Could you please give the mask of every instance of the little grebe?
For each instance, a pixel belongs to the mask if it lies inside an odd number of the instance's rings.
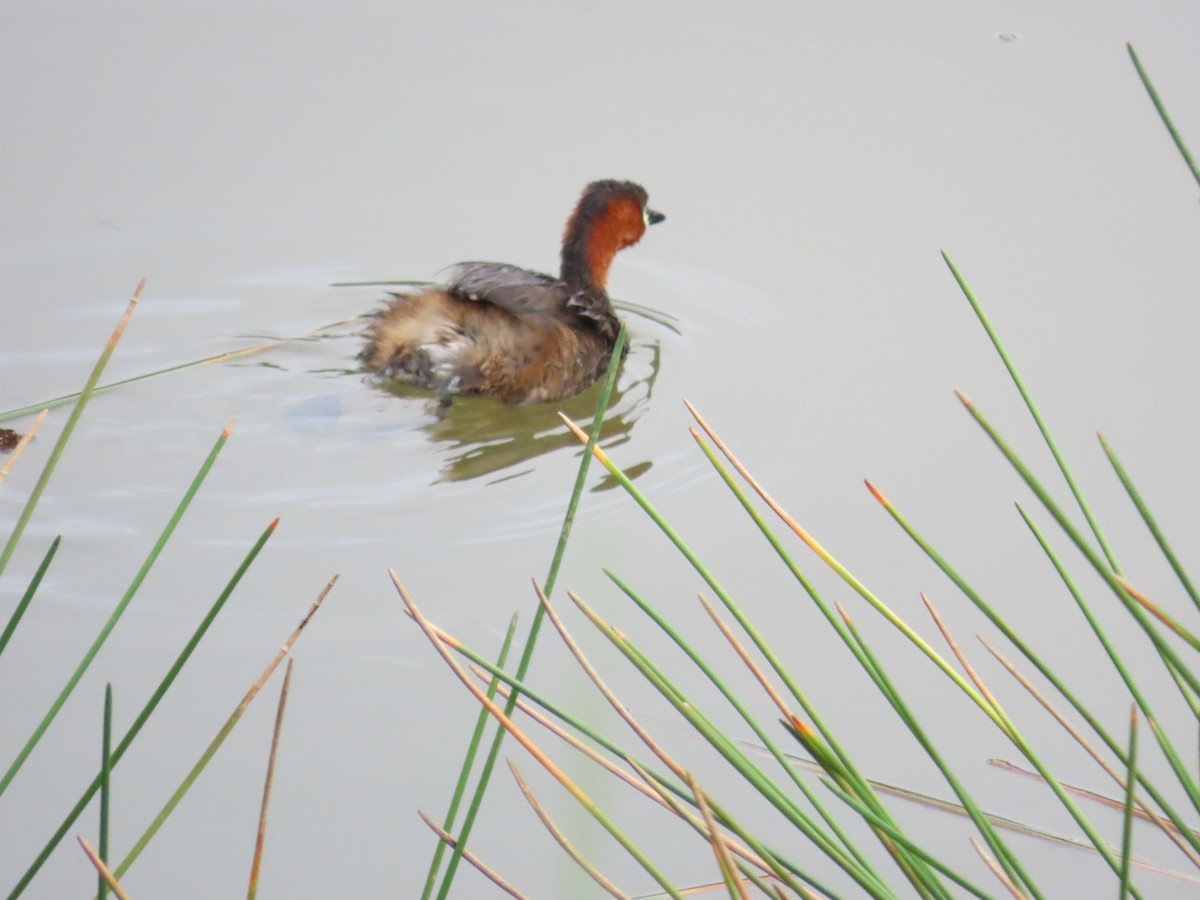
[[[362,358],[370,368],[390,377],[437,391],[444,405],[459,393],[485,395],[509,404],[562,400],[593,384],[607,368],[620,325],[605,289],[609,267],[617,251],[637,243],[648,225],[662,221],[665,216],[647,207],[648,194],[638,183],[603,179],[587,186],[565,227],[559,278],[501,263],[463,262],[449,268],[447,283],[396,296],[371,324]]]

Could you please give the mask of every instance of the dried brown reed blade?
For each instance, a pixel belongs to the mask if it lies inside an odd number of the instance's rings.
[[[760,667],[754,661],[745,647],[737,638],[709,601],[702,595],[698,595],[699,601],[713,620],[716,626],[754,676],[785,718],[794,719],[794,715],[787,705],[783,698],[775,688]]]
[[[1126,778],[1103,758],[1099,752],[1031,682],[1002,654],[981,637],[980,642],[1018,682],[1095,761],[1123,791],[1126,787]],[[1150,821],[1166,835],[1194,866],[1200,869],[1200,856],[1183,840],[1174,824],[1165,820],[1152,809],[1142,795],[1135,793],[1135,802],[1138,808],[1133,813],[1139,817]],[[1117,808],[1123,808],[1123,801],[1113,801],[1100,795],[1074,788],[1064,784],[1064,789],[1093,800],[1106,802]],[[1013,766],[1014,771],[1042,780],[1039,775]]]
[[[749,900],[748,891],[736,870],[730,854],[730,850],[724,835],[718,827],[707,801],[705,793],[701,789],[693,773],[689,771],[687,775],[687,782],[702,816],[708,831],[710,843],[726,883],[734,885],[741,900]]]
[[[643,780],[636,779],[593,748],[589,746],[522,699],[518,699],[517,708],[540,725],[638,792],[682,818],[699,833],[707,838],[702,820],[684,808],[676,808],[665,802],[659,792],[648,785],[658,785],[658,781],[648,774],[643,774]],[[737,842],[728,841],[733,851],[753,866],[764,872],[770,871],[765,862],[752,851]],[[490,683],[490,675],[472,665],[472,673],[484,684]],[[508,687],[501,683],[497,689],[503,697],[508,698]],[[625,758],[627,762],[639,772],[643,771],[632,760]]]
[[[678,817],[686,821],[706,840],[711,840],[709,826],[703,818],[691,814],[683,804],[661,781],[630,758],[625,760],[654,792],[659,803],[667,808]],[[776,875],[761,857],[738,842],[726,838],[726,844],[736,854],[758,870],[760,878],[778,880]],[[817,896],[798,880],[794,880],[790,885],[796,893],[806,900],[817,900]],[[724,886],[723,881],[719,886]]]
[[[682,780],[684,771],[649,734],[629,712],[627,708],[608,687],[569,633],[554,609],[535,580],[534,587],[540,602],[548,617],[565,644],[589,678],[617,713],[651,751],[678,777]],[[574,593],[568,592],[568,596],[579,606],[582,602]]]
[[[113,874],[108,868],[104,862],[86,840],[81,836],[77,836],[77,840],[93,865],[104,879],[108,886],[120,900],[129,900],[128,896]]]
[[[963,653],[931,601],[925,593],[921,591],[920,596],[943,637],[967,675],[980,693],[994,709],[1001,710],[1000,705],[981,678],[977,674]]]
[[[576,849],[558,827],[535,796],[513,761],[509,759],[507,763],[524,797],[553,838],[563,849],[605,892],[619,900],[631,900],[631,895],[622,891],[607,878]]]
[[[684,404],[704,432],[739,474],[783,522],[807,545],[824,560],[832,559],[831,555],[772,497],[733,454],[729,448],[688,400],[684,399]],[[690,428],[693,437],[698,437],[696,432]]]
[[[462,852],[462,857],[498,887],[510,896],[519,900],[529,900],[526,896],[520,892],[479,859],[472,851],[464,848]],[[432,831],[444,842],[453,849],[456,843],[455,838],[449,834],[435,822],[423,811],[418,811],[419,816]]]
[[[975,836],[971,836],[970,841],[973,847],[992,873],[1004,886],[1014,900],[1027,900],[1027,896],[1012,881],[992,856],[987,851],[980,840]]]
[[[47,417],[50,410],[44,408],[38,415],[25,433],[19,437],[15,445],[11,449],[11,454],[0,469],[0,484],[4,481],[9,472],[23,453]]]
[[[294,657],[289,657],[280,694],[270,748],[267,771],[265,779],[248,892],[248,900],[254,900],[257,891],[266,831],[267,819],[279,743],[294,664]]]
[[[533,741],[477,686],[443,645],[433,625],[423,615],[403,586],[394,570],[389,569],[389,574],[402,600],[416,623],[426,635],[435,650],[459,680],[475,698],[503,728],[507,731],[557,780],[577,799],[592,806],[592,801]]]
[[[1169,628],[1177,634],[1183,637],[1187,636],[1186,630],[1176,621],[1159,608],[1160,607],[1130,584],[1127,579],[1118,574],[1114,576],[1117,581],[1129,594],[1135,601]]]
[[[335,574],[326,584],[301,620],[256,681],[246,692],[216,736],[189,772],[181,785],[167,802],[156,818],[137,841],[131,851],[118,867],[118,872],[126,872],[180,801],[193,781],[199,776],[228,733],[232,730],[282,661],[286,658],[301,634],[312,619],[340,577]]]

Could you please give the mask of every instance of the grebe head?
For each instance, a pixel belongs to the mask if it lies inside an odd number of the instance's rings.
[[[609,269],[613,258],[618,251],[638,242],[649,225],[663,221],[664,215],[647,207],[648,195],[643,187],[630,181],[602,180],[587,185],[567,223],[563,238],[561,279],[574,288],[592,288],[604,293]]]

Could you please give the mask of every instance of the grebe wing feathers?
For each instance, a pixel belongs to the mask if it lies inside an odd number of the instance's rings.
[[[570,293],[562,282],[552,276],[503,263],[485,262],[462,262],[445,269],[445,290],[452,295],[467,300],[490,303],[518,316],[562,311]]]

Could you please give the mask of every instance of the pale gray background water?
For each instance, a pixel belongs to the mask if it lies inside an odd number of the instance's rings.
[[[1122,42],[1135,42],[1185,135],[1200,148],[1200,8],[1188,3],[819,5],[565,4],[145,4],[59,5],[8,3],[0,14],[0,296],[3,307],[0,408],[13,408],[78,388],[140,275],[150,286],[108,375],[126,377],[345,319],[373,306],[379,291],[328,287],[334,281],[429,277],[456,259],[490,258],[553,270],[561,225],[582,185],[597,177],[637,178],[669,218],[613,266],[611,292],[679,316],[682,336],[637,318],[620,408],[627,436],[612,452],[685,532],[772,635],[872,776],[944,795],[948,792],[895,728],[726,495],[690,440],[681,397],[693,400],[796,516],[928,636],[917,591],[930,591],[973,654],[980,620],[898,532],[860,485],[869,476],[1017,623],[1030,625],[1117,728],[1128,702],[1099,671],[1096,656],[1010,505],[1028,496],[952,397],[965,389],[1051,479],[1052,467],[937,251],[948,250],[988,307],[1137,583],[1172,605],[1179,600],[1092,439],[1097,428],[1109,435],[1185,559],[1197,558],[1195,454],[1200,214],[1195,187],[1136,78]],[[35,757],[0,803],[0,885],[13,882],[77,796],[97,759],[103,682],[112,680],[122,728],[258,533],[277,514],[282,525],[115,779],[114,847],[122,850],[141,829],[331,574],[343,577],[299,648],[268,841],[262,897],[415,896],[433,843],[414,810],[443,811],[474,710],[402,612],[384,570],[393,565],[430,616],[489,654],[515,608],[532,613],[529,577],[544,577],[578,456],[561,448],[482,477],[450,482],[453,458],[514,434],[557,434],[554,419],[492,411],[438,425],[421,399],[394,399],[352,372],[357,341],[342,337],[151,382],[97,400],[90,408],[0,589],[8,610],[53,533],[66,537],[39,600],[0,665],[5,766],[121,593],[223,424],[237,416],[234,436],[153,575]],[[232,897],[245,888],[275,682],[126,881],[134,897]],[[727,660],[693,602],[699,586],[621,492],[588,492],[561,579],[653,648],[666,650],[598,571],[609,564],[686,628],[699,645]],[[1071,835],[1075,830],[1037,789],[987,769],[982,760],[1016,753],[807,552],[797,553],[832,597],[844,601],[898,672],[988,809]],[[533,897],[592,896],[502,775],[474,847]],[[571,761],[682,884],[717,877],[701,843]],[[1111,890],[1101,864],[1087,854],[1021,842],[1049,888],[1062,897]],[[629,703],[706,775],[717,768],[618,662],[589,640]],[[594,859],[636,893],[650,884],[543,778],[543,797]],[[93,882],[81,853],[65,844],[27,896],[81,896]],[[0,493],[0,518],[11,523],[66,415],[60,410]],[[533,676],[578,708],[602,713],[548,638]],[[957,824],[900,806],[933,847],[983,879]],[[1047,760],[1092,788],[1111,788],[1056,736]],[[1049,729],[991,664],[978,660],[1035,735]],[[1184,895],[1179,882],[1141,878],[1150,896]],[[466,871],[456,896],[491,893]],[[73,832],[95,834],[92,811]],[[1179,865],[1149,842],[1145,854]]]

